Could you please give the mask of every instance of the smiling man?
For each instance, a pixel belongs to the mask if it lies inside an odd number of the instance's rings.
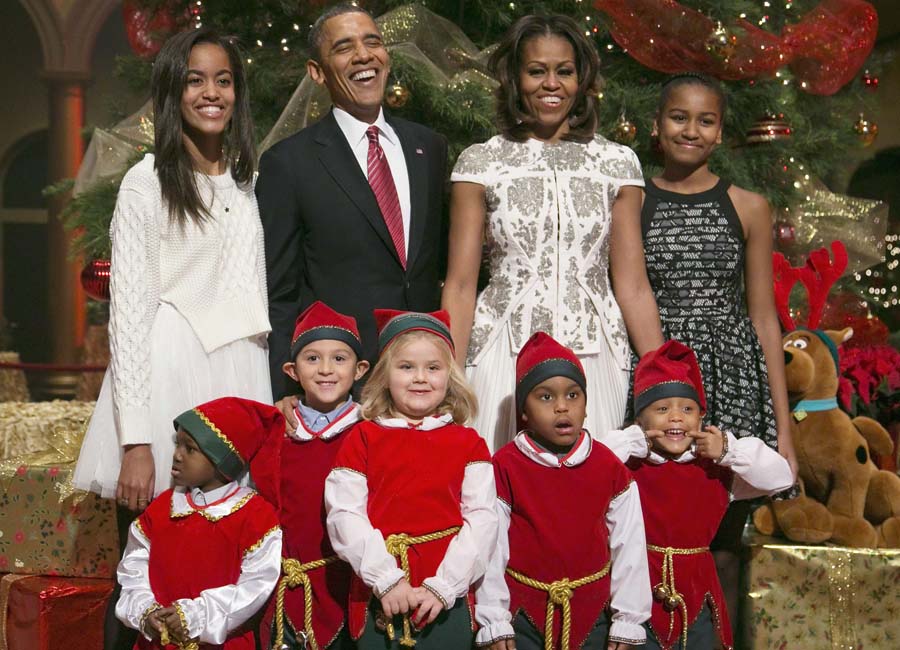
[[[443,202],[447,155],[446,139],[426,127],[385,114],[382,107],[391,61],[379,30],[370,14],[360,7],[347,4],[331,7],[314,23],[309,36],[311,57],[306,66],[311,79],[328,90],[334,108],[324,118],[270,148],[262,157],[256,190],[265,236],[271,333],[269,340],[274,398],[287,393],[280,368],[287,358],[296,315],[315,300],[321,300],[335,310],[356,317],[362,338],[365,358],[374,362],[376,335],[372,310],[377,307],[430,312],[438,308],[446,254]]]

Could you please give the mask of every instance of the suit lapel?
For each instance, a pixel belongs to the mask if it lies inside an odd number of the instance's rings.
[[[322,127],[316,137],[316,142],[320,145],[319,158],[323,166],[341,188],[362,213],[384,243],[399,265],[399,260],[393,242],[371,188],[332,113],[329,113],[322,121]]]
[[[423,145],[409,129],[405,128],[405,124],[395,122],[386,113],[385,118],[398,135],[404,154],[409,182],[410,200],[410,226],[409,243],[407,257],[407,269],[412,269],[424,236],[426,216],[428,212],[428,159]]]

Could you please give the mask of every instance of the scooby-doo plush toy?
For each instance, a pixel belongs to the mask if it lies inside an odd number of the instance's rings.
[[[836,397],[838,386],[838,347],[852,336],[852,330],[826,331],[816,329],[828,290],[846,267],[846,252],[840,242],[833,242],[834,264],[825,248],[813,252],[805,268],[794,268],[777,253],[775,262],[776,300],[782,322],[790,331],[784,338],[786,381],[792,408],[792,430],[803,494],[795,499],[775,501],[760,508],[754,513],[754,524],[762,533],[771,534],[780,530],[788,539],[803,543],[833,542],[850,547],[900,547],[900,477],[888,471],[879,470],[870,458],[870,450],[878,454],[892,454],[893,444],[887,432],[877,421],[864,417],[851,418],[838,408]],[[787,297],[797,278],[806,286],[809,296],[809,328],[796,328],[787,309]]]

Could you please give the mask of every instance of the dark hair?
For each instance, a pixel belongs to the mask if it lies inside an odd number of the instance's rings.
[[[241,54],[234,42],[205,27],[180,33],[167,40],[154,61],[151,82],[154,116],[155,138],[155,170],[159,178],[163,199],[167,206],[170,220],[182,223],[189,219],[199,223],[210,217],[209,210],[200,196],[194,171],[194,162],[183,142],[184,130],[181,102],[187,79],[188,63],[192,48],[202,42],[221,46],[228,55],[234,85],[235,99],[232,117],[224,132],[223,152],[235,181],[244,185],[252,182],[256,161],[256,150],[247,83]]]
[[[724,115],[727,107],[727,99],[722,86],[719,81],[709,76],[700,73],[688,72],[671,76],[663,82],[660,93],[659,102],[657,108],[657,115],[661,115],[673,91],[680,87],[688,85],[696,85],[704,87],[717,96],[720,106],[720,122],[724,119]]]
[[[574,20],[567,16],[557,15],[544,16],[530,15],[519,19],[508,29],[489,61],[489,67],[499,81],[497,92],[497,127],[507,137],[516,141],[526,140],[535,123],[535,118],[522,106],[519,82],[522,51],[527,41],[544,36],[557,36],[565,39],[573,46],[578,79],[578,87],[573,105],[568,117],[569,130],[561,139],[586,142],[593,138],[599,119],[599,103],[597,97],[597,80],[600,62],[595,48],[586,38]]]
[[[374,21],[374,18],[371,13],[362,7],[354,4],[346,3],[340,3],[325,10],[316,20],[312,26],[308,35],[309,57],[315,61],[319,62],[320,56],[320,49],[323,39],[323,30],[325,22],[334,17],[341,15],[352,13],[363,13]]]

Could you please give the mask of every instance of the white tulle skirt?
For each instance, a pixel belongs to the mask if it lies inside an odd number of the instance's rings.
[[[511,440],[517,432],[517,421],[515,405],[515,368],[516,354],[512,349],[508,336],[500,335],[485,353],[478,365],[468,365],[465,372],[478,399],[478,414],[472,426],[484,437],[491,451],[495,452]],[[629,369],[620,367],[611,355],[594,354],[579,357],[585,371],[587,387],[587,403],[585,427],[594,439],[602,439],[609,430],[621,428],[625,413],[625,406],[628,393]]]
[[[272,404],[267,348],[264,335],[235,341],[207,354],[187,321],[170,305],[162,304],[157,313],[150,335],[150,366],[146,370],[150,377],[150,414],[153,438],[151,444],[155,467],[155,496],[170,487],[174,438],[173,419],[186,410],[204,402],[224,396],[236,396]],[[114,414],[111,372],[107,370],[95,409],[87,429],[73,477],[74,487],[95,492],[108,499],[115,496],[122,455]]]

